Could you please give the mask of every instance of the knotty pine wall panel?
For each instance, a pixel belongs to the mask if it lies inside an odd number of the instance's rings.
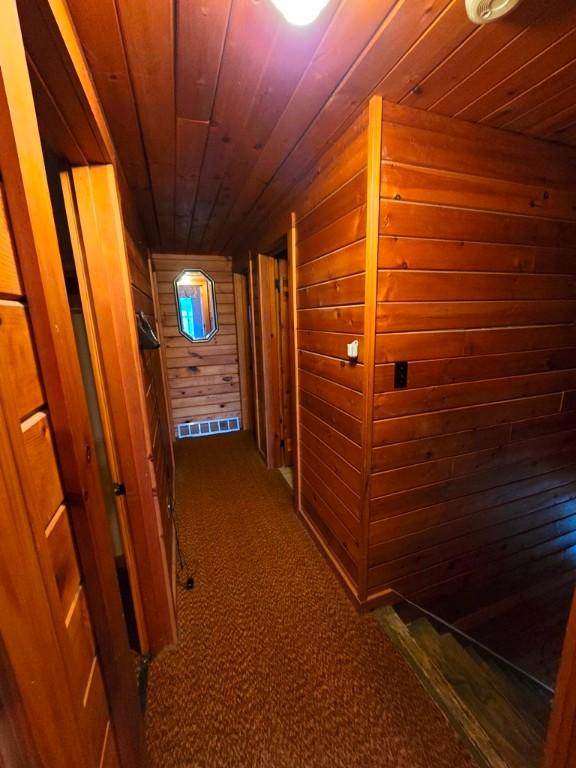
[[[364,318],[367,175],[367,117],[364,113],[321,158],[301,185],[295,206],[296,218],[296,283],[295,288],[297,361],[299,393],[298,423],[301,508],[344,573],[353,591],[357,592],[359,579],[362,451],[363,343]],[[347,356],[347,344],[355,339],[360,341],[360,357],[357,365],[350,365]]]
[[[71,510],[66,506],[59,462],[54,447],[54,434],[37,355],[37,347],[31,324],[27,298],[20,280],[20,259],[12,236],[11,219],[5,197],[4,185],[0,177],[0,359],[7,362],[0,386],[0,401],[5,412],[9,409],[16,427],[10,449],[18,461],[28,520],[38,555],[38,570],[27,575],[48,598],[51,621],[51,628],[58,650],[58,659],[45,650],[45,665],[58,669],[61,655],[66,676],[58,680],[59,690],[70,699],[75,720],[65,727],[77,728],[85,748],[86,764],[94,768],[101,765],[105,733],[109,723],[109,706],[104,686],[93,687],[92,680],[101,677],[101,651],[96,648],[91,617],[84,595],[83,576],[76,552],[71,523]],[[17,621],[18,602],[14,602],[14,616]],[[2,440],[9,441],[9,434],[2,434]],[[115,753],[115,745],[111,742],[110,749]]]
[[[436,610],[448,605],[454,593],[487,592],[502,578],[509,580],[570,567],[569,554],[576,537],[576,162],[569,150],[436,116],[385,104],[382,141],[377,330],[368,566],[368,586],[372,596],[389,587]],[[408,360],[408,386],[394,390],[394,361]]]
[[[240,387],[232,270],[232,261],[220,255],[198,256],[156,254],[153,258],[158,287],[163,337],[165,341],[170,400],[174,424],[234,417],[241,417]],[[219,330],[210,341],[192,343],[178,331],[174,286],[174,280],[184,269],[202,269],[215,281],[216,301]]]
[[[172,451],[171,447],[172,435],[166,409],[166,396],[160,350],[141,350],[140,357],[152,458],[154,467],[155,490],[159,505],[170,572],[173,570],[173,549],[172,545],[173,527],[169,512],[169,506],[172,500],[173,476]],[[144,312],[152,327],[160,323],[160,318],[156,317],[150,273],[148,265],[148,252],[139,246],[139,242],[125,225],[125,234],[133,299],[136,312]]]

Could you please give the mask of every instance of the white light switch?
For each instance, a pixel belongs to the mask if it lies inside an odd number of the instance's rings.
[[[359,340],[355,340],[347,344],[347,355],[350,360],[355,360],[358,358],[359,350]]]

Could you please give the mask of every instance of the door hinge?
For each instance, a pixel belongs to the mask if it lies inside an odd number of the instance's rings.
[[[285,448],[285,441],[286,440],[282,439],[280,441],[280,446],[281,448]]]
[[[277,277],[274,282],[275,288],[278,291],[280,291],[280,281]]]
[[[122,483],[116,483],[113,487],[113,491],[116,496],[125,496],[126,494],[126,489],[124,484]]]

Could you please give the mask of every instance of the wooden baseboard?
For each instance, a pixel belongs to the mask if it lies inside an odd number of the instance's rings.
[[[311,519],[304,510],[300,507],[295,506],[295,510],[301,520],[303,521],[311,535],[311,537],[321,553],[328,562],[345,588],[346,593],[351,600],[355,608],[360,612],[362,607],[358,596],[357,587],[327,545],[322,536]]]

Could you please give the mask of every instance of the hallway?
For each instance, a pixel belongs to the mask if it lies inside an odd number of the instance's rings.
[[[178,590],[180,639],[177,649],[163,652],[151,664],[146,717],[147,739],[154,768],[317,768],[390,766],[396,768],[471,768],[473,764],[451,729],[371,617],[359,618],[331,571],[293,511],[289,488],[279,472],[266,470],[247,433],[199,440],[180,441],[177,445],[177,508],[184,551],[196,580],[194,591]]]

